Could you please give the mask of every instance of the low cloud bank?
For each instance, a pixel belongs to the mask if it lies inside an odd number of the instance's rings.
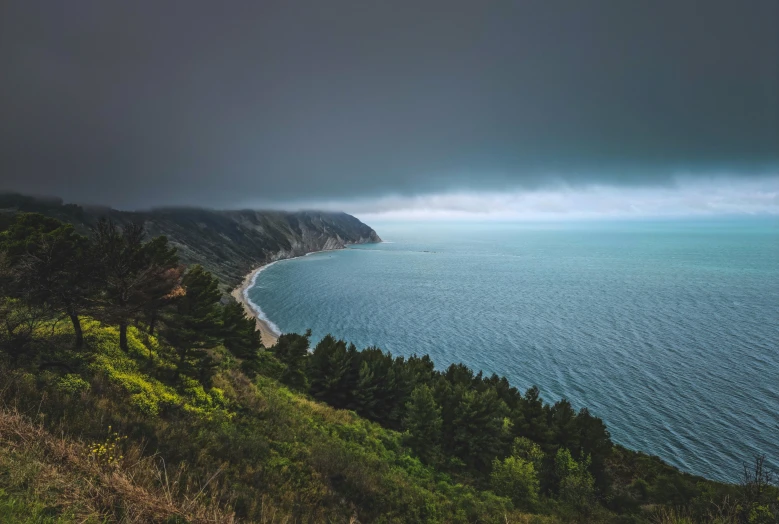
[[[432,219],[455,220],[546,220],[675,217],[689,216],[694,217],[740,215],[760,215],[779,216],[779,175],[758,179],[680,179],[673,185],[657,187],[622,187],[599,185],[580,187],[560,186],[541,189],[497,192],[462,191],[408,196],[393,195],[369,199],[302,203],[301,207],[346,211],[364,220],[415,220]]]

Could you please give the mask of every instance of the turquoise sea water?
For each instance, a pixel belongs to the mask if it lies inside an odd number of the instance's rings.
[[[767,453],[774,466],[779,465],[779,227],[776,220],[552,224],[428,224],[402,223],[370,224],[387,243],[358,246],[275,263],[260,273],[248,296],[283,333],[312,329],[314,343],[328,332],[362,347],[375,345],[399,355],[430,354],[440,369],[454,362],[463,362],[475,369],[504,375],[521,390],[537,383],[548,402],[567,396],[577,408],[585,406],[606,421],[615,442],[659,456],[684,470],[718,479],[736,480],[742,463],[757,452]]]

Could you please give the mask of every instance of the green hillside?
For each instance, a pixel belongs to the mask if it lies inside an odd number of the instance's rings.
[[[742,485],[724,485],[679,472],[658,459],[613,445],[604,423],[585,409],[576,412],[565,399],[550,406],[538,397],[538,388],[519,393],[505,378],[478,374],[460,364],[439,370],[427,356],[396,358],[375,348],[359,349],[328,336],[311,349],[307,334],[286,334],[271,348],[263,348],[252,323],[237,304],[223,305],[217,279],[200,266],[181,266],[175,249],[162,238],[150,238],[142,228],[102,221],[85,237],[58,221],[36,214],[14,214],[0,240],[0,522],[723,522],[776,522],[777,493],[767,472],[749,469]]]
[[[173,208],[142,211],[121,211],[105,207],[94,207],[65,204],[58,198],[38,198],[11,193],[0,193],[0,230],[19,212],[39,213],[73,225],[78,233],[86,235],[101,218],[108,218],[118,225],[137,223],[144,225],[148,236],[165,236],[172,246],[176,247],[181,263],[202,265],[221,281],[223,291],[233,289],[253,268],[276,259],[302,255],[309,252],[343,247],[350,244],[382,241],[375,231],[351,215],[336,212],[302,211],[298,212],[241,210],[224,211],[195,208]]]

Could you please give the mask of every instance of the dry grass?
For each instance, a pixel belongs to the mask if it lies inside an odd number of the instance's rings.
[[[174,522],[178,519],[194,523],[233,523],[235,520],[231,512],[205,505],[205,491],[218,472],[200,486],[180,485],[185,471],[180,467],[173,476],[169,475],[162,460],[157,456],[144,457],[140,447],[131,445],[124,450],[121,460],[106,464],[94,458],[89,444],[53,435],[15,410],[0,409],[0,479],[8,492],[22,495],[55,508],[65,510],[79,522],[93,521],[131,523]]]
[[[709,524],[738,524],[740,521],[738,517],[739,507],[734,501],[727,497],[718,504],[710,503],[710,508],[704,516],[700,516],[696,519],[689,510],[683,508],[667,507],[660,507],[656,509],[651,520],[655,524],[695,524],[698,522],[705,522]]]

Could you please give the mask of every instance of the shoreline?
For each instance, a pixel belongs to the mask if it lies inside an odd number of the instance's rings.
[[[253,270],[245,276],[241,284],[231,291],[231,295],[237,302],[241,304],[247,317],[256,319],[256,329],[260,331],[263,345],[267,348],[275,345],[278,339],[278,335],[274,332],[266,321],[260,318],[258,313],[252,306],[246,294],[248,289],[254,284],[256,276],[261,270],[270,264],[263,264]]]
[[[266,348],[274,346],[278,340],[279,335],[271,326],[271,322],[260,317],[259,312],[253,307],[247,295],[248,290],[255,282],[259,272],[276,262],[284,260],[290,260],[314,254],[345,249],[345,247],[333,249],[324,249],[310,252],[297,256],[275,260],[259,266],[246,275],[241,284],[232,290],[230,294],[237,302],[241,304],[247,317],[256,319],[256,329],[260,331],[262,343]]]

